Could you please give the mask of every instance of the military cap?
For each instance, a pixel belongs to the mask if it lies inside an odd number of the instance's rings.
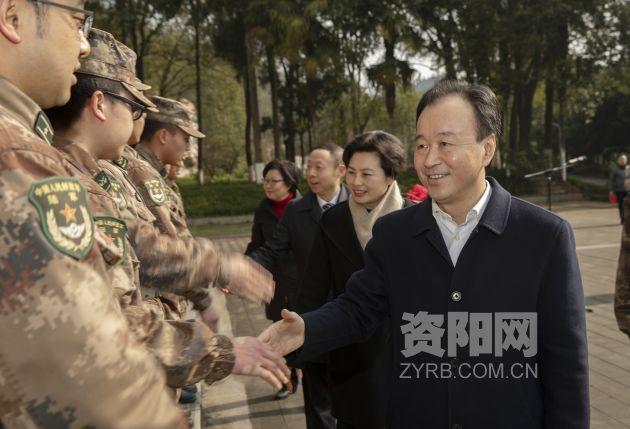
[[[190,136],[197,138],[203,138],[206,136],[198,131],[193,117],[193,113],[183,104],[179,101],[157,96],[151,97],[151,101],[156,105],[159,112],[148,112],[147,116],[147,120],[157,121],[162,123],[175,125]]]
[[[149,111],[156,110],[155,105],[141,92],[151,87],[144,84],[136,77],[135,68],[137,56],[133,51],[115,39],[110,33],[96,29],[92,29],[88,38],[91,48],[91,54],[87,57],[80,60],[81,66],[78,73],[104,78],[120,82],[124,88],[130,92],[139,102],[147,107]]]

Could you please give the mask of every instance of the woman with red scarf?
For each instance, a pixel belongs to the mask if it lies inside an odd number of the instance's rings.
[[[297,189],[300,178],[300,172],[293,162],[282,160],[273,160],[266,165],[263,171],[264,182],[263,187],[266,197],[261,202],[254,214],[251,240],[246,249],[246,255],[262,246],[272,238],[276,225],[283,215],[289,203],[302,198]],[[273,322],[281,319],[280,312],[283,308],[294,308],[299,279],[295,262],[293,255],[280,259],[272,271],[276,285],[274,297],[270,304],[266,305],[266,317]],[[293,369],[291,378],[294,394],[298,383],[296,372]],[[276,399],[282,399],[288,396],[288,391],[284,388],[276,394]]]

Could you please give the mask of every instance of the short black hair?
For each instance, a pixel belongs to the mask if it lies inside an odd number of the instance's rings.
[[[291,193],[294,193],[297,189],[299,185],[300,179],[300,172],[297,166],[293,162],[285,160],[273,160],[266,164],[263,170],[263,177],[265,177],[269,171],[273,170],[277,170],[280,174],[284,182],[289,188]]]
[[[173,124],[147,119],[146,119],[144,128],[141,136],[140,141],[150,141],[157,132],[161,129],[166,129],[169,133],[173,134],[178,130],[178,126]]]
[[[331,155],[333,159],[336,168],[341,164],[342,160],[343,149],[339,146],[333,143],[325,143],[315,148],[314,150],[322,149],[328,151]]]
[[[417,107],[416,114],[416,124],[424,108],[434,104],[443,98],[449,95],[457,95],[470,103],[474,109],[477,123],[477,140],[480,141],[489,136],[494,134],[497,140],[500,140],[503,129],[503,117],[498,99],[495,94],[488,86],[480,84],[472,84],[467,82],[456,80],[442,80],[423,95]]]
[[[355,137],[346,147],[343,153],[343,162],[348,167],[352,157],[355,153],[362,152],[376,153],[380,160],[380,167],[384,170],[386,177],[390,177],[397,178],[405,165],[405,151],[403,146],[399,139],[393,135],[386,132],[378,130],[361,134]]]
[[[71,96],[69,101],[64,106],[54,107],[46,110],[45,113],[49,118],[54,129],[65,130],[69,128],[78,120],[85,105],[88,100],[97,90],[111,92],[115,94],[121,94],[124,89],[120,82],[106,78],[77,73],[77,83],[71,89]]]

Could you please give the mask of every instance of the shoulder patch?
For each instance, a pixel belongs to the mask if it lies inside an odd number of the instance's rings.
[[[94,226],[87,200],[86,192],[77,179],[66,177],[53,177],[33,183],[29,192],[29,200],[36,208],[39,214],[41,227],[44,234],[53,247],[63,253],[76,259],[82,259],[88,254],[92,247],[94,239]]]
[[[119,210],[123,211],[127,209],[129,205],[125,196],[125,190],[120,182],[113,178],[110,178],[110,187],[108,191],[109,193],[115,201],[117,206]]]
[[[125,157],[121,157],[113,161],[114,164],[123,169],[126,170],[126,169],[128,165],[128,161]]]
[[[167,195],[165,191],[163,183],[157,179],[153,179],[144,181],[144,185],[147,190],[150,197],[153,202],[158,205],[163,205],[167,200]]]
[[[115,217],[95,217],[94,219],[97,226],[110,242],[118,248],[122,258],[119,264],[122,264],[127,255],[126,242],[125,238],[127,233],[127,227],[124,221]]]
[[[54,134],[52,126],[48,118],[42,110],[38,115],[35,122],[34,127],[34,132],[40,137],[44,140],[50,145],[52,145]]]
[[[97,182],[100,187],[107,191],[109,191],[111,187],[111,183],[110,179],[105,171],[100,172],[94,176],[94,180]]]

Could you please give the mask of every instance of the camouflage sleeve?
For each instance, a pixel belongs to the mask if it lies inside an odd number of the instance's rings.
[[[79,257],[69,256],[69,246],[63,253],[59,237],[46,234],[43,217],[29,201],[29,192],[37,181],[65,174],[60,171],[61,159],[28,153],[22,144],[19,149],[0,150],[0,234],[3,244],[0,248],[0,344],[4,345],[0,351],[0,416],[5,427],[136,427],[171,428],[186,425],[166,388],[164,377],[155,360],[131,333],[103,278]],[[86,250],[101,258],[97,248],[91,240]],[[6,145],[5,136],[0,134],[0,146]],[[72,206],[62,214],[72,217]]]
[[[164,187],[162,180],[157,172],[153,170],[150,166],[143,163],[132,162],[127,170],[130,179],[136,187],[146,205],[156,218],[156,222],[162,233],[174,236],[178,236],[177,229],[171,220],[170,215],[168,192]]]
[[[625,218],[622,236],[620,253],[618,265],[615,291],[614,310],[618,325],[621,331],[630,336],[630,216],[626,216]],[[624,209],[626,213],[630,213],[630,198],[626,198],[624,202]]]
[[[196,238],[184,238],[172,237],[161,233],[151,224],[140,220],[128,221],[130,237],[140,261],[140,281],[142,285],[152,287],[159,290],[172,292],[190,299],[197,310],[204,311],[211,303],[208,293],[208,285],[218,277],[220,254],[209,240]]]
[[[165,320],[160,316],[159,300],[145,301],[140,305],[127,307],[124,311],[132,330],[158,359],[166,371],[168,385],[176,388],[192,384],[204,379],[208,381],[217,381],[226,377],[231,373],[235,359],[232,343],[230,339],[221,335],[215,335],[205,324],[196,321],[192,322]]]
[[[131,205],[145,204],[157,220],[141,216],[143,207],[138,207],[136,216],[126,209],[122,214],[127,225],[130,238],[140,262],[140,280],[142,285],[166,292],[171,292],[187,298],[193,302],[195,310],[203,311],[212,303],[208,293],[208,285],[216,279],[219,271],[219,254],[209,240],[178,236],[170,220],[166,205],[158,205],[148,194],[150,188],[141,184],[153,178],[155,174],[142,165],[129,167],[129,180],[112,165],[102,166],[122,184],[122,189]],[[139,198],[135,197],[136,193],[140,194]]]

